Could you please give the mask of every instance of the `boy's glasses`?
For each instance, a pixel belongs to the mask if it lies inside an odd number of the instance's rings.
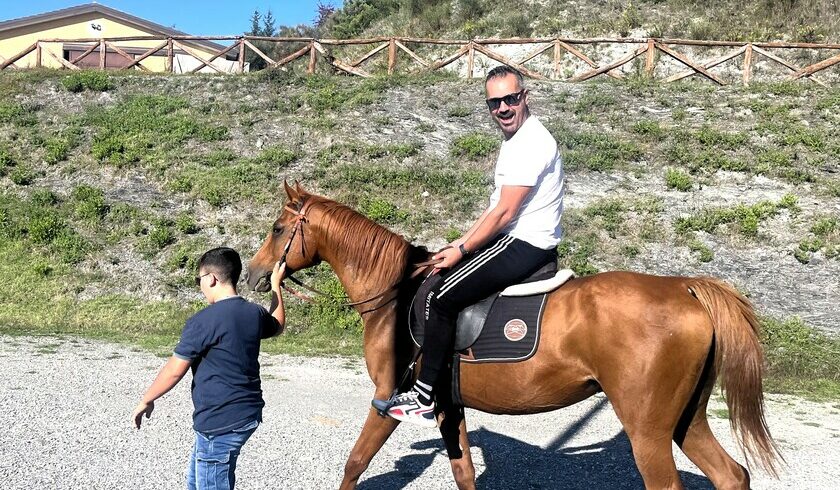
[[[206,273],[199,276],[194,277],[195,284],[196,286],[200,286],[201,280],[203,277],[209,275],[213,273]]]
[[[524,89],[517,92],[500,97],[486,99],[487,105],[490,111],[494,111],[500,108],[502,102],[509,106],[514,106],[518,105],[521,101],[525,91]]]

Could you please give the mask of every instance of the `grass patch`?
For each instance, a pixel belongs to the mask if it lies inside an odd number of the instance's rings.
[[[265,148],[260,154],[252,158],[235,159],[234,155],[226,150],[208,155],[204,158],[173,171],[168,177],[168,187],[177,192],[190,192],[216,207],[250,198],[259,203],[269,202],[275,194],[279,174],[300,156],[299,152],[282,145]]]
[[[481,133],[470,133],[458,137],[453,140],[451,146],[451,154],[457,157],[464,156],[471,159],[483,158],[488,156],[499,148],[500,144],[497,138]]]
[[[675,189],[684,192],[690,191],[693,185],[691,176],[681,170],[670,168],[666,170],[665,177],[666,186],[670,189]]]
[[[142,95],[131,97],[113,107],[90,109],[83,117],[81,123],[96,128],[91,147],[91,155],[98,160],[121,166],[146,160],[157,151],[175,150],[181,148],[186,141],[196,139],[206,142],[221,140],[227,137],[227,129],[222,126],[214,126],[204,123],[197,122],[188,109],[189,105],[187,99],[157,95]]]
[[[61,86],[66,90],[70,92],[76,93],[84,91],[101,92],[109,90],[112,86],[108,76],[105,72],[98,70],[84,70],[72,73],[61,80]]]
[[[767,375],[765,379],[765,390],[776,393],[789,393],[803,395],[820,399],[840,399],[840,339],[810,327],[797,318],[782,320],[766,318],[762,320],[762,342],[767,360]]]
[[[632,141],[625,141],[606,133],[600,132],[594,132],[576,131],[562,126],[553,128],[551,131],[559,143],[567,149],[563,154],[565,167],[570,170],[579,169],[586,169],[594,171],[606,171],[621,167],[631,162],[637,161],[644,155],[638,145]]]
[[[777,203],[769,201],[763,201],[753,205],[739,205],[729,208],[720,208],[706,209],[693,216],[678,218],[675,223],[675,230],[679,235],[694,231],[704,231],[708,233],[714,233],[720,225],[735,224],[740,234],[746,237],[756,237],[758,233],[758,228],[761,221],[778,214],[779,210],[785,208],[791,210],[795,209],[796,203],[796,196],[788,195]]]

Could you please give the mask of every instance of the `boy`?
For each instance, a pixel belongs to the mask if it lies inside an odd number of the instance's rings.
[[[193,377],[191,392],[194,405],[193,422],[195,441],[187,472],[187,487],[191,490],[206,488],[233,489],[235,482],[235,467],[241,449],[262,420],[263,401],[260,381],[258,357],[261,339],[280,334],[284,328],[285,316],[279,286],[285,272],[285,265],[276,264],[271,277],[271,286],[278,305],[271,312],[238,296],[236,287],[242,267],[238,253],[230,248],[223,247],[206,251],[199,260],[198,275],[195,279],[209,305],[188,319],[173,355],[161,370],[131,415],[134,426],[140,428],[143,415],[149,418],[154,408],[154,401],[172,389],[191,367]]]

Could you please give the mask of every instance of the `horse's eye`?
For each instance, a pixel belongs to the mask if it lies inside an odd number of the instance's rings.
[[[281,234],[283,231],[283,227],[280,225],[275,225],[273,228],[273,233],[277,234]]]

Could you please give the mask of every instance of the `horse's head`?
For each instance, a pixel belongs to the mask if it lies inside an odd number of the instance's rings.
[[[295,271],[309,267],[318,263],[317,246],[307,223],[308,205],[312,195],[308,193],[296,182],[294,189],[284,182],[285,190],[288,197],[286,205],[279,216],[274,222],[264,242],[259,250],[249,263],[247,274],[247,284],[249,288],[262,292],[267,292],[270,288],[269,279],[275,264],[286,255],[287,275]]]

